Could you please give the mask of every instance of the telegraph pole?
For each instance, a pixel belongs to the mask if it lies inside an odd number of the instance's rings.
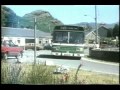
[[[98,34],[97,21],[97,6],[95,4],[95,23],[96,35],[96,44],[98,44]]]
[[[17,28],[19,28],[19,20],[18,18],[18,23]]]
[[[36,63],[36,16],[34,19],[34,50],[35,48],[34,53],[34,66]]]
[[[51,26],[49,22],[49,30],[51,34]]]

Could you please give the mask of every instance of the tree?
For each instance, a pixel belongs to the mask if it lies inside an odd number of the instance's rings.
[[[1,26],[4,26],[2,27],[6,26],[7,19],[6,18],[6,13],[4,9],[6,7],[2,6],[1,11],[2,15],[1,13]]]
[[[87,22],[86,27],[86,31],[91,31],[92,29],[92,28]]]
[[[117,24],[116,23],[113,29],[113,37],[116,38],[114,37],[119,36],[119,25]]]
[[[112,28],[109,28],[107,33],[107,37],[113,37],[112,32]]]
[[[17,17],[15,13],[9,8],[4,6],[2,6],[1,11],[2,14],[1,17],[2,15],[1,19],[2,17],[1,22],[3,27],[16,27],[17,25]]]

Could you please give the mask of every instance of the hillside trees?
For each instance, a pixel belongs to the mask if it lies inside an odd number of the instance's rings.
[[[86,31],[91,31],[92,30],[92,26],[90,26],[87,22],[86,27]]]
[[[119,25],[117,24],[116,23],[113,29],[113,37],[115,38],[117,35],[119,38]]]
[[[1,16],[1,26],[6,27],[17,27],[17,18],[18,18],[16,14],[9,8],[4,6],[2,6],[1,11],[2,15]]]

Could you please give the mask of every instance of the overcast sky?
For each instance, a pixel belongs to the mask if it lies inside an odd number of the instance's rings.
[[[4,5],[10,8],[19,16],[24,16],[26,14],[36,10],[42,10],[47,11],[55,18],[56,18],[65,24],[73,24],[83,22],[95,22],[95,5]],[[97,5],[97,19],[98,23],[107,23],[109,24],[114,23],[119,21],[119,5]],[[86,15],[88,16],[85,16]]]

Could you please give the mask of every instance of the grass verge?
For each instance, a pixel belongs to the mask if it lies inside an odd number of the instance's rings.
[[[35,65],[25,64],[13,64],[2,62],[1,63],[1,83],[4,84],[22,84],[35,85],[52,84],[119,84],[119,76],[117,75],[104,74],[88,71],[83,70],[79,70],[77,73],[77,77],[76,74],[76,69],[70,69],[70,71],[66,74],[53,74],[54,69],[58,66],[50,66],[42,65],[38,64],[34,66]]]

